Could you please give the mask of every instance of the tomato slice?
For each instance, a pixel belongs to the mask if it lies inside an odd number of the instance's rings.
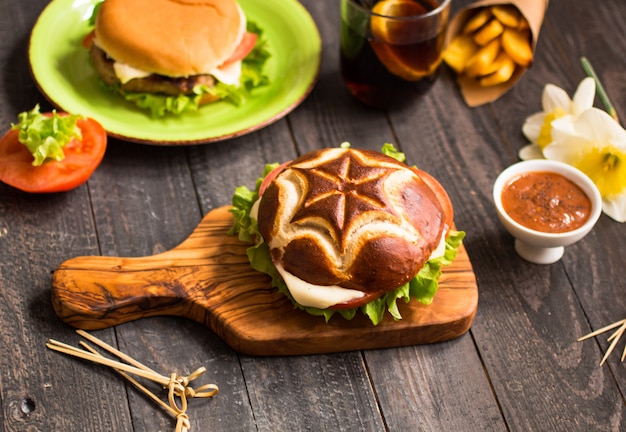
[[[257,34],[249,32],[246,32],[243,37],[242,40],[233,53],[223,64],[222,66],[241,60],[247,56],[253,49],[255,45],[258,38]]]
[[[65,158],[61,161],[48,161],[40,166],[32,166],[33,157],[29,150],[18,140],[19,130],[9,130],[0,140],[0,181],[23,191],[33,193],[45,193],[66,191],[77,187],[87,181],[100,163],[105,154],[107,139],[106,131],[99,123],[91,118],[77,120],[77,125],[80,129],[82,134],[82,140],[73,139],[63,147]]]
[[[95,35],[95,30],[93,30],[90,32],[82,39],[81,44],[84,48],[89,49],[91,48],[94,43]]]
[[[263,195],[266,189],[269,185],[292,161],[288,161],[283,163],[268,173],[264,178],[259,188],[259,198]]]
[[[454,212],[451,200],[447,192],[438,180],[428,173],[415,167],[410,168],[419,176],[434,193],[438,199],[444,214],[444,219],[443,221],[448,230],[452,228],[454,215]]]

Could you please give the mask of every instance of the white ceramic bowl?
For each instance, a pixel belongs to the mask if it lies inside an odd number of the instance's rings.
[[[515,248],[518,254],[527,261],[538,264],[550,264],[559,261],[564,252],[564,247],[572,244],[583,238],[594,226],[602,212],[602,199],[596,186],[586,175],[579,170],[564,163],[550,160],[539,159],[520,162],[506,168],[497,178],[493,187],[493,198],[500,221],[508,232],[515,237]],[[560,174],[577,184],[591,200],[591,212],[587,221],[577,229],[562,233],[548,233],[534,230],[526,227],[515,221],[504,211],[501,198],[503,187],[511,180],[521,174],[530,172],[551,172]]]

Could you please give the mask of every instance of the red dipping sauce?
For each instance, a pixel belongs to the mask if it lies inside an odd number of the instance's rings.
[[[591,212],[591,200],[579,186],[562,175],[550,172],[532,172],[522,174],[514,178],[504,186],[501,197],[504,210],[510,217],[523,226],[538,231],[549,233],[559,233],[571,231],[580,227],[589,219]]]

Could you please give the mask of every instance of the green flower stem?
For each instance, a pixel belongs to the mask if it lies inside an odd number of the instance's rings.
[[[581,57],[581,61],[582,67],[588,77],[594,78],[596,84],[598,96],[605,107],[608,113],[619,123],[619,119],[617,113],[601,83],[591,64],[585,57]]]

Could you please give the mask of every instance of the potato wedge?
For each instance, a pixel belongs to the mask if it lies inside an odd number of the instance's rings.
[[[475,54],[479,47],[474,41],[472,35],[459,34],[451,40],[443,55],[443,60],[457,73],[463,73],[470,58]]]
[[[515,62],[504,52],[501,52],[493,63],[497,68],[494,72],[480,78],[478,81],[481,86],[494,86],[508,81],[512,76],[517,66]]]
[[[465,74],[470,77],[476,77],[484,75],[486,71],[489,71],[491,63],[495,60],[501,49],[500,39],[498,38],[492,41],[485,46],[480,48],[468,61],[465,71]]]
[[[463,28],[463,33],[470,34],[476,31],[485,24],[487,23],[492,16],[491,11],[487,8],[482,8],[468,19]]]
[[[519,31],[528,31],[530,28],[530,26],[528,22],[525,18],[520,19],[520,20],[516,29]]]
[[[502,48],[516,63],[523,67],[527,67],[532,63],[533,55],[530,39],[530,33],[527,31],[520,31],[510,28],[506,28],[502,34],[501,38]]]
[[[524,20],[524,19],[519,11],[515,6],[510,4],[506,5],[497,5],[491,6],[491,12],[497,20],[505,26],[513,28],[517,28],[519,26],[520,20]]]
[[[475,33],[474,34],[474,40],[478,45],[485,46],[494,39],[500,36],[504,30],[504,26],[496,19],[492,19]]]

